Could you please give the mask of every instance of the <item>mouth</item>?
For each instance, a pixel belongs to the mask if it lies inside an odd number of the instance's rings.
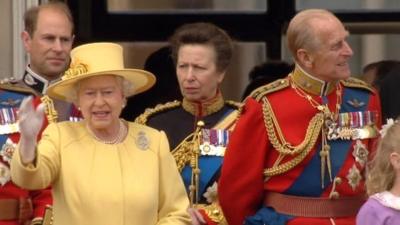
[[[102,120],[100,119],[105,119],[112,113],[108,111],[95,111],[97,112],[92,112],[92,116],[93,114],[94,118],[98,119]]]
[[[197,92],[198,88],[191,87],[188,87],[184,88],[185,92],[188,93],[193,93]]]
[[[49,58],[48,60],[53,64],[64,64],[65,63],[65,59],[63,58]]]
[[[348,67],[349,66],[348,62],[345,62],[337,64],[337,66],[344,67]]]

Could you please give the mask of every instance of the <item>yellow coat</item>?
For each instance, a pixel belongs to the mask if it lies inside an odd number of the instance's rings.
[[[54,225],[139,225],[170,224],[176,225],[190,224],[190,218],[186,211],[189,204],[185,190],[174,160],[169,151],[168,142],[165,134],[149,127],[130,122],[128,135],[122,143],[111,145],[100,143],[93,138],[85,127],[85,122],[62,122],[49,125],[44,132],[42,138],[37,147],[37,157],[36,166],[24,167],[21,163],[18,149],[16,150],[11,163],[12,180],[19,186],[29,189],[40,189],[52,184],[54,203]]]

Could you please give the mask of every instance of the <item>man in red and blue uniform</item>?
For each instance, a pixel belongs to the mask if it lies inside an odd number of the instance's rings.
[[[296,62],[295,70],[285,78],[259,88],[248,97],[229,142],[222,169],[219,186],[220,204],[229,225],[253,224],[284,225],[355,225],[355,217],[359,208],[365,200],[364,184],[366,164],[373,154],[381,123],[379,98],[374,90],[361,81],[351,77],[348,62],[353,53],[346,40],[348,33],[341,22],[328,10],[310,9],[298,13],[290,22],[287,33],[289,47]]]
[[[53,2],[31,8],[24,14],[25,29],[21,35],[25,49],[30,57],[30,61],[21,80],[10,78],[5,79],[0,82],[0,200],[0,225],[11,225],[44,224],[43,219],[46,208],[52,204],[51,188],[35,191],[28,191],[17,186],[10,180],[10,171],[9,164],[14,150],[19,138],[17,113],[22,99],[28,96],[33,96],[35,106],[44,101],[46,108],[46,120],[43,125],[44,128],[49,122],[53,122],[78,118],[80,113],[70,104],[59,101],[54,101],[44,94],[49,84],[58,79],[69,65],[69,55],[73,40],[73,23],[70,11],[64,3],[58,2]]]

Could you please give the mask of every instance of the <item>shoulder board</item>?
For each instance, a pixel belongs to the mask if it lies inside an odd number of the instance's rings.
[[[290,81],[286,78],[282,79],[279,79],[275,81],[262,86],[253,91],[249,96],[257,100],[258,101],[264,96],[270,93],[272,93],[288,87],[290,86],[289,82]]]
[[[153,108],[147,108],[142,114],[137,117],[136,116],[135,122],[141,124],[146,124],[149,118],[154,115],[160,112],[161,112],[178,107],[181,105],[181,101],[174,100],[176,101],[168,102],[163,104],[159,104],[157,105]]]
[[[19,81],[11,80],[7,78],[0,80],[0,89],[10,91],[23,93],[28,94],[36,94],[33,90],[25,85]]]
[[[375,90],[369,85],[365,82],[361,80],[356,78],[351,77],[345,80],[341,80],[341,82],[345,87],[349,87],[358,88],[364,89],[369,91],[375,93]]]
[[[225,101],[226,104],[236,109],[240,109],[243,105],[243,104],[242,102],[238,102],[230,100]]]

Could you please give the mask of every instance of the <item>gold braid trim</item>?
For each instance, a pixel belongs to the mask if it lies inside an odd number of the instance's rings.
[[[317,140],[322,128],[324,121],[324,117],[323,113],[317,113],[311,120],[307,128],[306,134],[304,140],[299,145],[295,146],[292,145],[288,142],[285,139],[275,116],[270,104],[266,97],[263,98],[263,107],[264,121],[269,139],[274,148],[280,153],[280,156],[294,155],[299,154],[289,161],[280,165],[278,160],[272,168],[268,168],[264,170],[264,175],[267,177],[278,175],[286,172],[293,168],[301,162],[307,155],[311,151]]]
[[[242,107],[243,107],[243,103],[230,100],[228,100],[224,102],[226,103],[226,104],[234,108],[239,109]]]
[[[45,213],[44,216],[43,221],[41,225],[52,225],[54,220],[53,215],[53,206],[51,205],[46,205]]]
[[[377,92],[370,86],[365,82],[361,80],[356,78],[351,77],[345,80],[342,80],[340,81],[343,85],[347,87],[351,87],[365,89],[373,93]]]
[[[290,86],[289,80],[286,78],[282,79],[279,79],[273,82],[269,83],[254,90],[254,91],[248,96],[253,98],[258,101],[259,101],[266,95],[270,93],[272,93]]]
[[[19,83],[13,84],[15,83],[12,83],[8,80],[0,80],[0,89],[5,90],[7,90],[17,92],[25,93],[33,95],[37,95],[34,90],[25,86],[23,86]]]
[[[222,210],[219,204],[215,202],[212,203],[208,205],[203,204],[199,204],[195,206],[197,207],[195,208],[203,210],[212,221],[217,223],[220,225],[228,225],[228,224],[225,218]]]
[[[238,119],[239,119],[244,107],[244,104],[242,102],[238,102],[230,100],[225,101],[225,103],[229,106],[236,108],[235,117],[231,124],[234,124],[229,127],[218,127],[218,125],[221,125],[221,122],[218,122],[216,126],[214,126],[214,129],[227,129],[231,131],[235,128],[235,125]],[[225,118],[222,120],[226,120]]]
[[[39,217],[34,218],[31,222],[30,225],[42,225],[43,221],[43,218]]]
[[[137,123],[146,125],[147,122],[150,117],[157,113],[170,109],[175,108],[181,105],[181,102],[176,100],[174,101],[156,105],[156,107],[152,108],[147,108],[144,113],[143,113],[136,118],[135,121]]]
[[[196,147],[196,143],[192,140],[193,134],[193,133],[188,136],[173,150],[171,152],[176,162],[179,172],[182,172],[182,170],[185,166],[185,165],[189,163],[194,154],[194,153],[193,149]]]
[[[54,102],[53,101],[48,95],[45,95],[41,97],[42,104],[43,103],[44,103],[46,107],[45,108],[45,112],[47,119],[49,123],[53,123],[57,122],[58,116],[58,114],[54,106]]]

